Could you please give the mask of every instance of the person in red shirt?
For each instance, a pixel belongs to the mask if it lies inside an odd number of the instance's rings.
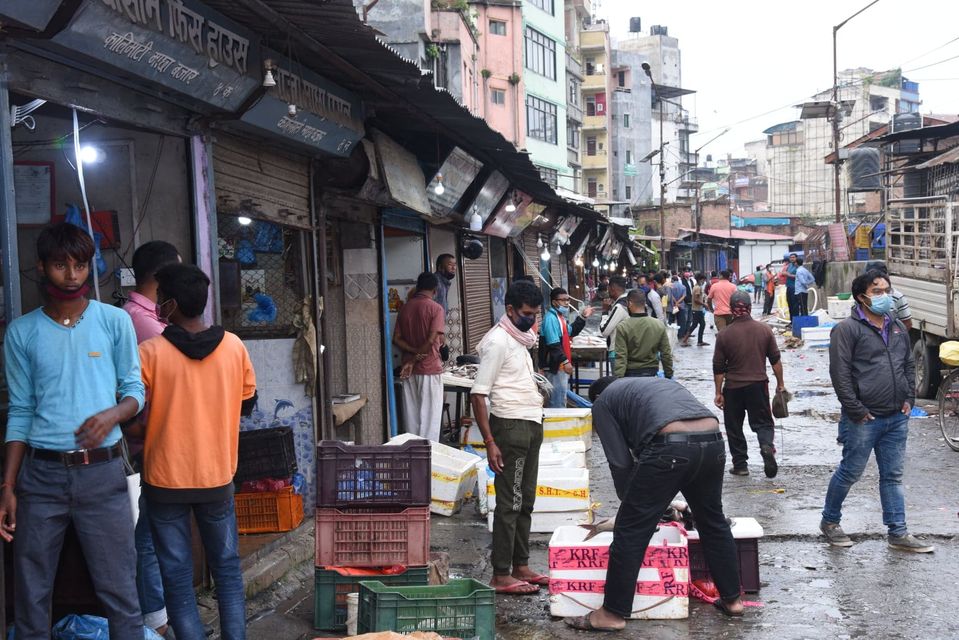
[[[737,291],[737,287],[730,281],[730,273],[727,269],[720,272],[720,279],[710,287],[707,299],[707,303],[711,312],[714,314],[714,323],[718,333],[722,331],[732,322],[732,313],[730,307],[730,297]]]
[[[439,349],[443,345],[446,325],[444,308],[434,300],[439,284],[436,274],[425,272],[419,275],[414,295],[402,308],[398,315],[392,341],[403,353],[403,365],[401,370],[403,414],[406,432],[439,442],[442,410],[444,399],[442,379],[443,366]]]

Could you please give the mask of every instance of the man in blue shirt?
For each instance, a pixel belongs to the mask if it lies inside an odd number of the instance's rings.
[[[805,316],[809,315],[808,300],[808,294],[809,288],[815,284],[815,278],[811,272],[804,266],[802,259],[797,259],[797,266],[795,282],[795,294],[797,307],[800,316]]]
[[[47,299],[46,305],[12,321],[7,331],[4,346],[6,377],[9,388],[9,413],[6,438],[6,461],[0,498],[0,536],[9,543],[14,537],[15,625],[18,640],[47,640],[50,636],[50,609],[54,579],[67,526],[72,522],[78,535],[97,595],[109,622],[110,637],[116,640],[142,640],[144,631],[135,582],[136,562],[132,513],[120,447],[120,425],[141,411],[144,398],[135,334],[130,317],[121,309],[87,299],[89,267],[95,248],[87,231],[65,223],[46,228],[37,240],[38,265]]]
[[[573,371],[571,344],[571,339],[581,332],[593,311],[592,306],[584,306],[582,314],[578,314],[570,326],[568,315],[570,307],[570,297],[566,289],[558,287],[553,289],[550,294],[550,308],[545,312],[541,330],[538,353],[540,367],[552,385],[553,390],[548,403],[549,408],[565,408],[570,375]]]

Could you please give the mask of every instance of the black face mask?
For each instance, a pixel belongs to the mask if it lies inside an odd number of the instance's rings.
[[[536,320],[535,316],[531,317],[526,316],[519,314],[519,319],[509,318],[516,328],[523,332],[529,331],[533,326],[535,324]]]

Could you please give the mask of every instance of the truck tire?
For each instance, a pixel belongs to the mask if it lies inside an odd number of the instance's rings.
[[[913,353],[915,361],[915,372],[916,394],[917,398],[935,398],[940,382],[940,371],[938,353],[938,346],[930,346],[923,340],[918,340],[913,347]]]

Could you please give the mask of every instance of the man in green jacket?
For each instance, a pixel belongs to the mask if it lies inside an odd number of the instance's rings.
[[[660,320],[646,316],[646,294],[640,290],[632,290],[627,297],[629,318],[621,322],[616,330],[615,349],[616,357],[614,371],[616,377],[650,377],[657,376],[661,360],[665,377],[673,378],[673,362],[666,327]]]

